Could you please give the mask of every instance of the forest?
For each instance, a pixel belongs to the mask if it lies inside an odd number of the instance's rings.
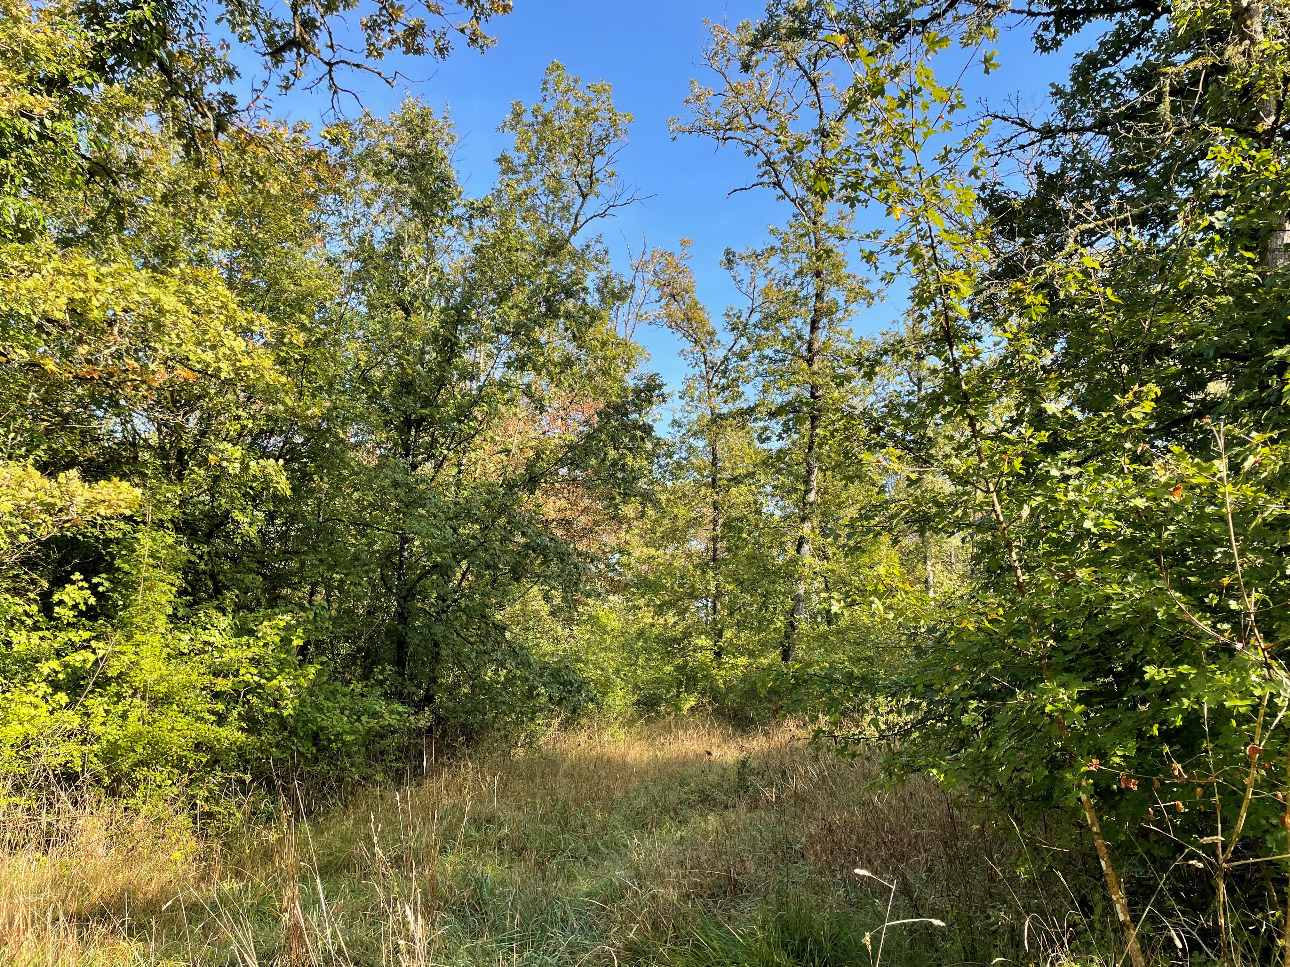
[[[687,97],[671,106],[670,137],[743,165],[720,197],[757,197],[774,220],[709,266],[685,237],[623,247],[625,219],[657,189],[623,175],[637,131],[613,84],[550,62],[537,95],[492,119],[505,145],[488,174],[463,163],[465,138],[428,79],[389,113],[365,107],[355,80],[396,83],[396,63],[506,62],[511,0],[0,0],[0,962],[7,967],[629,967],[1290,965],[1290,390],[1290,2],[1270,0],[768,0],[746,21],[708,11]],[[1058,78],[1016,91],[1008,56]],[[317,124],[279,106],[315,103]],[[708,298],[715,269],[731,299]]]

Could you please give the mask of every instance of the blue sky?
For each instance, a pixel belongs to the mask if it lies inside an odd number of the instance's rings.
[[[408,76],[393,89],[359,75],[352,79],[366,109],[383,114],[393,110],[408,91],[436,107],[447,105],[464,140],[458,163],[469,192],[484,193],[493,179],[492,161],[507,140],[495,130],[514,100],[535,101],[544,69],[555,59],[586,81],[609,80],[617,106],[636,117],[619,172],[650,199],[626,211],[605,230],[607,239],[625,261],[626,245],[674,248],[683,237],[693,239],[693,265],[700,294],[717,318],[734,293],[718,264],[725,249],[759,244],[765,237],[766,224],[783,216],[769,195],[747,192],[728,198],[729,191],[747,181],[751,166],[737,150],[716,151],[710,142],[697,138],[672,139],[666,122],[682,113],[691,77],[703,77],[700,52],[708,32],[703,19],[733,22],[757,16],[765,6],[756,0],[656,0],[651,4],[601,0],[516,0],[514,12],[493,22],[498,44],[486,53],[457,49],[446,63],[391,61]],[[1024,33],[1006,35],[1000,44],[1003,69],[987,77],[976,71],[967,79],[968,96],[999,101],[1015,93],[1041,98],[1060,64],[1036,58]],[[669,334],[641,329],[637,335],[651,351],[651,367],[675,387],[684,374]],[[294,93],[276,103],[277,112],[315,123],[323,99]],[[859,332],[875,332],[900,316],[898,306],[878,306],[854,321]]]

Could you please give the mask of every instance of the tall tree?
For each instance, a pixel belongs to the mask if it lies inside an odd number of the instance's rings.
[[[444,656],[453,648],[502,651],[506,633],[493,620],[502,603],[536,583],[556,590],[574,588],[588,561],[555,519],[548,495],[557,486],[610,508],[631,448],[648,441],[648,425],[641,420],[654,395],[653,385],[629,380],[639,350],[614,332],[611,312],[625,288],[609,269],[602,242],[582,233],[623,203],[611,163],[629,119],[612,108],[607,85],[585,87],[555,64],[547,73],[541,103],[527,110],[517,106],[504,127],[515,135],[515,148],[500,159],[501,180],[493,194],[476,202],[465,200],[452,169],[452,129],[423,106],[410,102],[389,121],[365,119],[345,147],[365,184],[355,223],[346,307],[335,323],[352,345],[354,363],[344,395],[359,402],[345,435],[358,460],[357,505],[345,514],[376,553],[372,564],[389,597],[377,608],[385,637],[368,643],[364,661],[369,671],[388,665],[406,699],[432,712],[440,705]]]
[[[759,341],[768,368],[778,375],[770,382],[772,415],[790,434],[799,483],[793,549],[799,571],[787,610],[781,656],[784,663],[792,661],[808,611],[813,558],[818,554],[821,437],[837,344],[849,311],[860,294],[848,270],[849,250],[856,237],[839,205],[829,159],[847,137],[848,104],[833,75],[831,46],[814,39],[766,40],[758,36],[752,24],[746,22],[734,30],[714,25],[704,61],[720,82],[715,89],[694,81],[689,98],[690,118],[673,122],[674,132],[702,135],[741,149],[754,162],[754,179],[734,191],[765,189],[789,210],[786,224],[772,232],[772,245],[760,258],[775,260],[777,269],[765,274],[766,308],[759,320],[767,336]]]
[[[724,567],[733,458],[728,449],[735,445],[741,429],[747,431],[749,411],[744,388],[747,378],[747,338],[752,321],[759,311],[760,283],[755,274],[741,283],[749,302],[745,309],[733,307],[726,312],[724,333],[713,324],[710,313],[697,297],[693,275],[688,267],[690,242],[683,240],[680,255],[657,250],[648,257],[649,285],[653,293],[647,318],[682,339],[681,355],[691,367],[681,397],[695,411],[688,418],[685,434],[697,440],[704,464],[701,474],[707,492],[706,587],[705,618],[712,657],[719,662],[724,655],[727,621],[725,613],[728,579]]]

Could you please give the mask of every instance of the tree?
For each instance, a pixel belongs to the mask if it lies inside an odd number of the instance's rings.
[[[793,443],[791,450],[799,481],[793,549],[798,565],[781,648],[782,662],[792,661],[809,608],[808,591],[818,544],[822,433],[839,356],[844,352],[844,324],[852,307],[863,295],[848,270],[849,249],[856,237],[839,206],[829,158],[847,138],[849,107],[835,84],[830,62],[832,46],[809,39],[764,41],[747,22],[735,30],[715,25],[704,61],[721,83],[715,90],[694,82],[688,100],[691,118],[673,122],[673,132],[699,134],[742,149],[754,162],[754,180],[735,191],[766,189],[791,213],[787,224],[772,231],[772,245],[755,257],[775,266],[761,274],[764,289],[758,323],[764,334],[755,341],[764,366],[770,416]]]
[[[648,445],[649,429],[643,418],[656,392],[654,384],[628,380],[639,350],[614,332],[610,315],[624,288],[609,270],[602,243],[580,233],[621,204],[610,162],[629,119],[613,110],[606,85],[583,89],[556,64],[548,71],[542,102],[527,112],[517,105],[505,127],[516,135],[516,148],[500,160],[501,179],[493,194],[476,202],[465,200],[451,166],[452,128],[421,105],[409,101],[390,121],[365,118],[341,143],[363,185],[346,248],[353,259],[333,338],[346,341],[353,366],[332,394],[345,444],[353,454],[352,504],[331,510],[373,552],[369,567],[389,597],[367,606],[385,635],[364,644],[366,673],[388,666],[403,697],[436,716],[442,713],[445,654],[503,654],[513,645],[494,615],[535,584],[553,592],[572,591],[591,559],[566,525],[570,498],[609,514],[637,448]],[[586,181],[552,176],[553,171],[589,172]]]
[[[647,320],[676,334],[683,341],[682,356],[691,368],[681,397],[693,412],[687,415],[680,446],[687,450],[692,440],[701,453],[699,475],[707,493],[706,585],[705,620],[707,636],[713,659],[719,662],[724,656],[727,621],[725,611],[730,579],[724,572],[729,520],[729,503],[735,459],[729,450],[752,442],[745,439],[750,429],[744,387],[747,380],[746,340],[751,322],[759,310],[760,284],[755,274],[742,285],[749,302],[744,310],[728,309],[725,332],[719,332],[696,294],[693,276],[689,269],[689,241],[683,241],[680,255],[656,250],[648,257],[648,283],[653,293]]]

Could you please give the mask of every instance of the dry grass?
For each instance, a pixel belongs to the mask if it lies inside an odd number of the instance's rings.
[[[538,746],[482,754],[438,767],[406,788],[373,790],[304,824],[247,831],[239,842],[199,843],[177,824],[102,807],[6,817],[0,869],[0,959],[6,966],[211,964],[262,965],[540,965],[871,962],[886,919],[937,918],[950,925],[908,924],[888,930],[883,958],[889,964],[982,962],[1026,951],[1017,944],[1039,938],[1038,920],[1026,927],[1016,879],[1004,873],[1016,857],[1015,839],[963,814],[930,782],[912,781],[896,789],[872,788],[872,766],[806,745],[802,732],[786,727],[744,733],[714,723],[683,721],[620,730],[591,726],[552,735]]]

